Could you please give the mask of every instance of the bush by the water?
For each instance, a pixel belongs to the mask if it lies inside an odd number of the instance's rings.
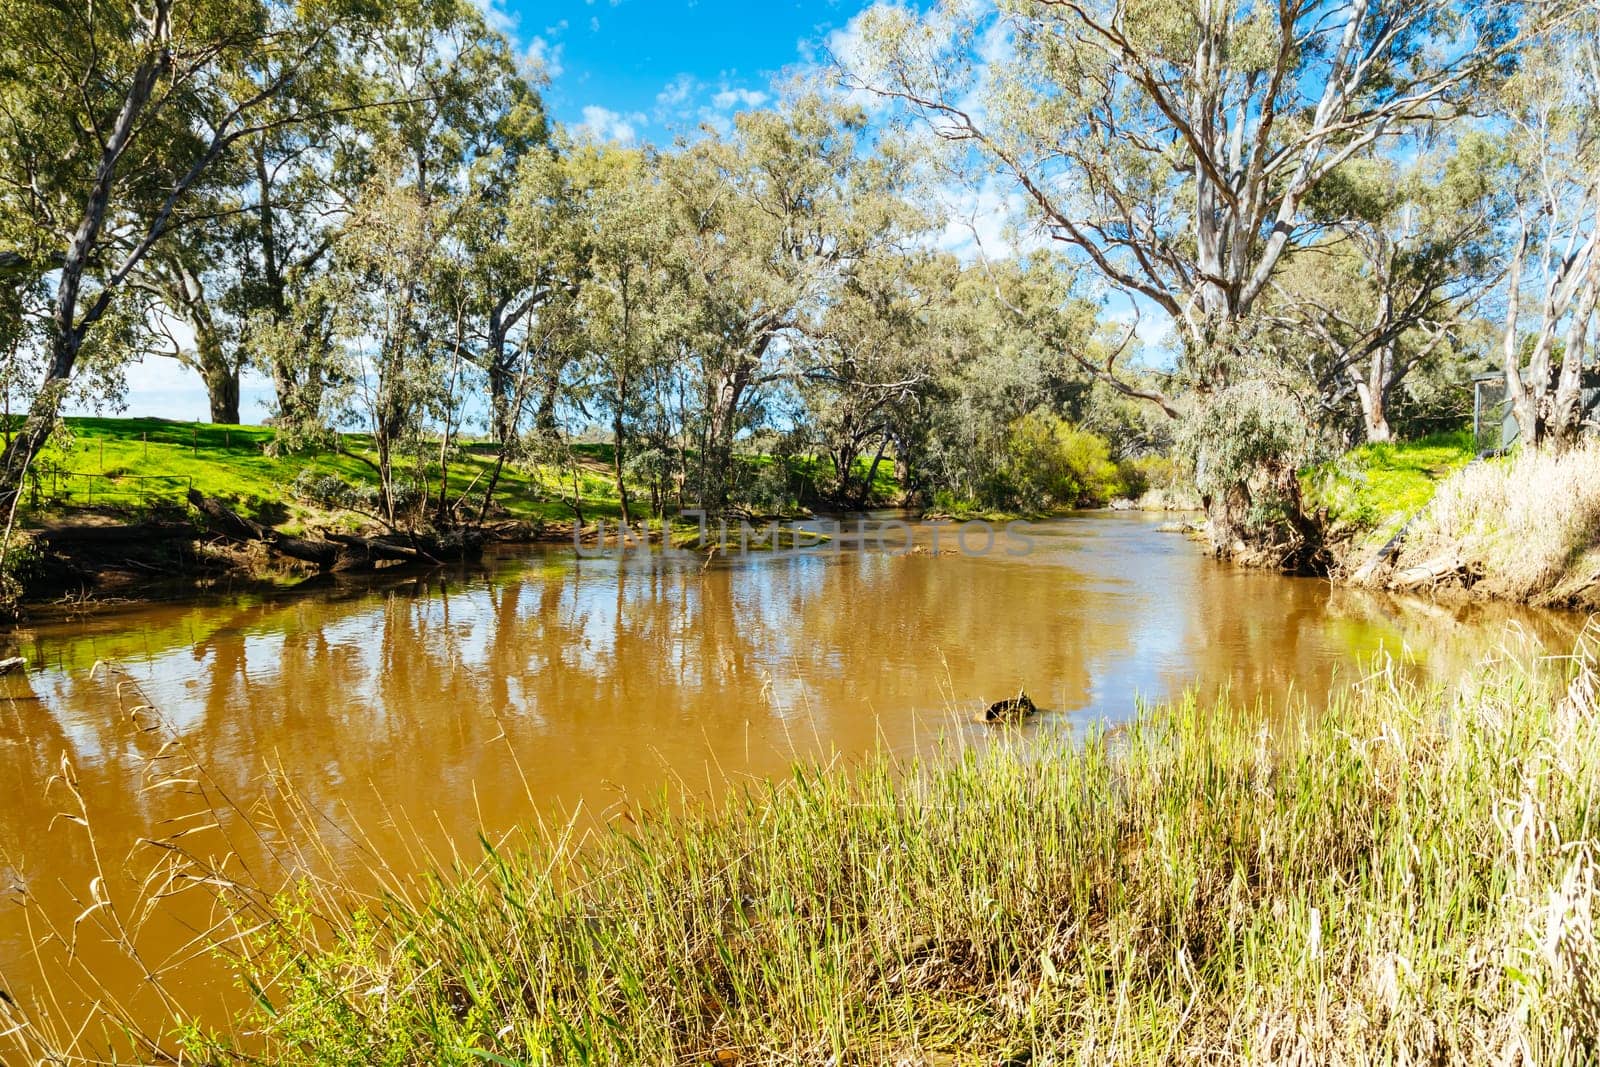
[[[210,1062],[428,1064],[1408,1063],[1590,1063],[1600,1039],[1600,958],[1594,926],[1600,855],[1592,801],[1600,770],[1600,719],[1594,674],[1586,669],[1534,673],[1502,664],[1453,691],[1416,689],[1387,669],[1322,715],[1271,717],[1188,701],[1144,715],[1123,731],[1016,738],[920,767],[879,760],[859,769],[798,772],[785,783],[749,789],[724,806],[631,817],[595,842],[492,853],[476,871],[447,875],[352,911],[333,906],[323,888],[235,906],[253,947],[243,978],[260,992],[250,1025],[263,1045],[238,1055],[193,1037],[188,1055]]]
[[[1110,443],[1101,435],[1045,411],[1035,411],[1016,420],[1007,428],[1002,448],[978,484],[975,503],[985,507],[1038,511],[1102,505],[1114,498],[1129,495],[1128,475],[1134,469],[1114,462]],[[961,501],[947,495],[942,502],[946,510],[960,510]]]

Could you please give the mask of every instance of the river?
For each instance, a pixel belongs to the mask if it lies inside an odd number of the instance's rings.
[[[583,559],[561,546],[508,550],[474,569],[332,587],[325,592],[154,605],[31,627],[12,640],[30,668],[0,682],[0,983],[25,1004],[42,990],[32,945],[48,915],[69,933],[74,916],[106,898],[79,926],[74,964],[57,943],[42,958],[62,1013],[71,1015],[94,991],[72,988],[72,975],[91,971],[145,1020],[164,1010],[139,977],[147,967],[191,1009],[222,1019],[239,1000],[211,959],[195,957],[190,941],[203,916],[158,914],[137,932],[138,965],[104,941],[138,912],[137,887],[161,850],[137,843],[187,829],[184,846],[262,878],[386,865],[397,878],[436,861],[477,856],[479,829],[495,837],[534,818],[589,826],[670,791],[715,795],[747,777],[782,774],[793,761],[923,751],[941,743],[981,742],[989,729],[972,721],[983,704],[1025,689],[1045,711],[1029,730],[1077,730],[1134,716],[1138,704],[1197,688],[1206,700],[1225,689],[1271,716],[1299,695],[1314,709],[1385,651],[1408,670],[1451,679],[1509,643],[1566,652],[1582,621],[1571,616],[1483,606],[1452,609],[1221,565],[1150,516],[1098,512],[1034,525],[1028,552],[1002,538],[989,553],[894,554],[869,545],[719,556],[649,553]],[[239,813],[291,796],[323,831],[326,855],[294,854],[282,832],[246,831]],[[63,770],[75,777],[92,831],[59,813],[79,814]]]

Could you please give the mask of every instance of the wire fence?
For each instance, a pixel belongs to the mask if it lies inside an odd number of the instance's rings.
[[[86,507],[119,505],[147,507],[164,503],[181,504],[186,502],[189,490],[193,488],[193,477],[183,475],[137,475],[119,472],[90,472],[72,471],[55,464],[36,464],[29,472],[28,501],[34,508],[77,506]]]

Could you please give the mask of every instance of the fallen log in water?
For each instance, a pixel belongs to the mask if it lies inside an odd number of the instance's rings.
[[[1389,581],[1389,588],[1396,591],[1411,591],[1426,585],[1431,585],[1463,573],[1465,569],[1465,563],[1457,556],[1444,556],[1398,572]]]
[[[350,534],[328,533],[327,538],[342,549],[347,556],[366,560],[370,562],[409,562],[438,564],[442,561],[424,550],[384,539],[364,537]]]
[[[326,533],[320,541],[289,536],[239,514],[220,501],[191,490],[189,502],[207,518],[213,530],[233,540],[264,544],[268,549],[281,555],[316,565],[319,569],[340,571],[368,569],[380,563],[399,562],[438,565],[448,561],[470,560],[481,556],[486,537],[481,531],[469,531],[441,536],[426,534],[407,534],[407,544],[394,539],[333,532]]]
[[[338,546],[326,541],[315,541],[289,536],[240,515],[214,498],[206,497],[194,490],[190,490],[188,497],[190,503],[207,518],[216,531],[237,540],[265,543],[269,549],[287,557],[314,564],[324,570],[337,568],[340,554]]]
[[[1412,525],[1421,511],[1418,511],[1408,518],[1380,549],[1377,553],[1357,570],[1352,577],[1352,582],[1357,585],[1367,585],[1380,570],[1390,564],[1398,554]]]
[[[0,659],[0,676],[16,670],[20,670],[26,668],[26,660],[21,657],[12,657],[10,658]]]

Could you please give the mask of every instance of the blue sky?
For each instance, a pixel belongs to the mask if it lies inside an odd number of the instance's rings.
[[[830,32],[840,29],[865,6],[862,0],[776,0],[767,3],[732,0],[491,0],[491,16],[524,53],[540,60],[551,80],[545,94],[554,117],[572,127],[584,125],[600,135],[668,143],[677,132],[691,131],[702,121],[718,121],[734,111],[769,101],[773,76],[809,57]]]

